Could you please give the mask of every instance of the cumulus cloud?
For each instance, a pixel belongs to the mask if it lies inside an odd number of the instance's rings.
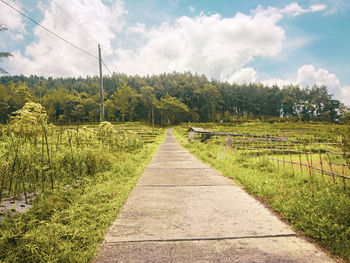
[[[315,84],[321,86],[319,85],[324,85],[330,88],[334,88],[339,87],[340,83],[338,79],[335,74],[329,73],[327,70],[323,69],[318,69],[317,71],[313,65],[304,65],[298,69],[298,75],[296,81],[299,84],[303,86],[311,86]]]
[[[174,24],[165,23],[160,26],[151,28],[140,33],[147,37],[145,44],[134,50],[120,48],[115,52],[118,58],[113,65],[123,72],[131,74],[156,74],[164,72],[181,71],[190,71],[205,74],[210,77],[226,80],[230,79],[236,71],[240,70],[246,64],[258,56],[263,57],[274,57],[282,50],[285,37],[285,30],[276,24],[280,18],[272,17],[256,12],[248,16],[238,12],[234,17],[224,18],[217,14],[208,16],[203,14],[194,18],[184,16],[176,20]]]
[[[283,8],[269,7],[265,10],[262,6],[258,6],[258,8],[252,12],[257,13],[258,13],[273,17],[278,20],[285,15],[290,16],[296,16],[300,15],[304,13],[317,12],[325,10],[328,7],[325,5],[313,5],[308,8],[302,8],[298,3],[294,2],[289,4]]]
[[[350,85],[345,86],[340,88],[341,101],[342,101],[348,106],[350,106]]]
[[[257,78],[257,74],[255,70],[252,68],[242,68],[234,73],[230,79],[228,81],[231,83],[236,83],[240,84],[249,83],[255,82]]]
[[[291,84],[295,85],[299,85],[302,87],[311,87],[314,85],[322,86],[326,86],[331,94],[334,94],[334,98],[335,98],[348,105],[350,105],[350,86],[342,86],[339,80],[336,75],[324,69],[317,69],[312,65],[302,65],[297,71],[294,78],[286,79],[280,79],[276,78],[260,81],[264,84],[270,86],[276,85],[280,87],[286,86]]]
[[[304,9],[297,3],[292,3],[282,8],[269,7],[265,8],[259,6],[249,14],[237,13],[234,17],[224,18],[218,14],[208,15],[202,14],[193,18],[184,16],[177,19],[172,23],[167,23],[147,29],[143,27],[132,28],[130,31],[139,33],[143,38],[144,44],[134,49],[118,48],[115,53],[118,58],[114,61],[113,66],[123,72],[142,75],[176,71],[190,71],[204,74],[211,78],[216,78],[224,81],[249,82],[256,77],[256,72],[252,69],[243,68],[257,57],[272,58],[280,55],[282,50],[289,48],[286,40],[285,31],[278,23],[284,16],[296,16],[304,13],[321,11],[325,9],[325,5],[317,5]],[[306,41],[299,41],[299,46]]]
[[[109,67],[124,73],[142,75],[178,71],[189,71],[204,74],[211,78],[240,83],[255,81],[257,75],[254,69],[245,66],[257,57],[273,58],[281,54],[282,50],[288,49],[285,31],[278,23],[284,16],[295,16],[303,13],[321,11],[326,7],[319,5],[306,8],[300,7],[298,3],[292,3],[282,8],[269,7],[264,9],[260,6],[249,14],[237,13],[234,17],[224,18],[218,14],[208,15],[202,14],[195,17],[184,16],[163,24],[150,27],[140,23],[132,25],[126,25],[124,21],[126,13],[123,0],[118,0],[111,5],[101,0],[78,0],[74,1],[56,0],[55,2],[89,32],[94,38],[98,39],[104,50],[104,60],[108,62]],[[24,52],[17,51],[13,52],[14,56],[9,59],[12,74],[30,74],[62,76],[94,75],[98,72],[96,59],[87,56],[62,41],[57,39],[39,27],[34,27],[35,40],[27,46]],[[68,40],[92,54],[97,54],[97,43],[89,37],[52,2],[47,5],[39,5],[43,14],[42,24]],[[122,34],[124,39],[118,38]]]
[[[9,30],[14,31],[18,31],[22,33],[26,32],[24,24],[22,20],[22,17],[14,10],[9,8],[6,4],[2,3],[0,3],[1,8],[0,9],[0,24],[4,24]],[[7,1],[7,3],[13,6],[17,9],[22,11],[22,7],[20,3],[16,1]]]
[[[16,41],[18,40],[22,40],[23,38],[23,34],[26,34],[27,32],[25,28],[25,25],[23,21],[23,17],[19,15],[16,11],[10,8],[5,4],[4,3],[0,3],[0,25],[4,25],[9,30],[5,33],[7,33],[7,37],[9,36],[11,39]],[[11,5],[17,9],[21,11],[23,11],[22,4],[16,1],[7,1],[7,3]],[[5,46],[6,39],[6,35],[2,35],[0,39],[0,46]]]
[[[298,85],[305,87],[311,87],[314,85],[322,86],[323,85],[328,87],[332,89],[340,87],[340,82],[335,74],[331,73],[324,69],[318,69],[317,71],[313,65],[302,65],[297,71],[296,78],[286,79],[281,79],[275,78],[262,81],[262,83],[271,86],[275,84],[282,87],[283,86],[291,84]]]
[[[99,40],[104,49],[105,54],[109,55],[113,54],[112,41],[116,39],[116,32],[120,32],[124,24],[122,17],[126,12],[122,1],[117,1],[111,6],[105,5],[102,0],[82,0],[72,1],[56,0],[57,6],[52,2],[47,6],[39,6],[42,10],[44,17],[40,24],[50,29],[62,37],[92,54],[97,56],[97,42],[90,38],[77,24],[84,25],[85,31],[88,31],[94,38]],[[98,67],[97,59],[88,56],[64,42],[58,39],[40,27],[34,27],[35,40],[31,44],[26,47],[24,54],[19,51],[13,52],[13,57],[9,58],[9,63],[12,69],[10,73],[27,75],[34,74],[48,76],[61,76],[96,75]],[[70,17],[74,17],[74,22],[67,17],[62,11],[62,8]]]

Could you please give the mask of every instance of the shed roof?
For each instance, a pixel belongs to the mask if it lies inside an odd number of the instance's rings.
[[[191,131],[197,132],[200,133],[210,133],[211,131],[203,129],[203,128],[194,127],[190,127],[188,131],[188,132]]]

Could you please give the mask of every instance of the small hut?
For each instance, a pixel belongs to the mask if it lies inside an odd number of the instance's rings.
[[[190,127],[187,132],[188,132],[188,138],[192,140],[195,139],[195,135],[198,134],[200,134],[202,138],[202,141],[204,141],[208,139],[210,139],[211,135],[212,135],[212,131],[206,130],[202,128],[192,127]]]

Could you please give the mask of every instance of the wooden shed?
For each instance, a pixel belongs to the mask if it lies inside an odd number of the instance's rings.
[[[202,140],[203,141],[210,139],[211,135],[212,135],[212,131],[206,130],[202,128],[194,127],[190,127],[187,132],[188,132],[188,138],[191,139],[195,139],[195,134],[201,134]]]

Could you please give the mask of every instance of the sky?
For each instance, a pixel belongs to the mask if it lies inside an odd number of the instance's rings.
[[[168,72],[190,72],[205,75],[209,78],[232,83],[242,83],[259,82],[271,86],[275,84],[281,86],[291,84],[309,87],[315,85],[326,85],[335,98],[350,106],[350,0],[301,0],[297,1],[275,0],[248,1],[238,0],[72,0],[0,0],[0,24],[6,25],[8,30],[0,32],[0,51],[12,52],[13,56],[3,60],[1,64],[11,75],[22,74],[28,76],[34,74],[47,77],[93,76],[98,74],[98,42],[102,48],[102,57],[109,71],[134,75],[150,75]],[[11,5],[68,41],[92,55],[87,54],[54,36],[7,6],[3,1]],[[104,67],[104,74],[111,74]]]

